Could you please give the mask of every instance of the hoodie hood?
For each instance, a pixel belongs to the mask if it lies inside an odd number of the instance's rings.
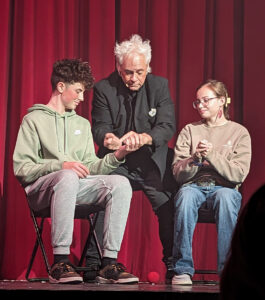
[[[66,111],[64,114],[60,114],[46,105],[42,104],[34,104],[33,106],[28,109],[28,113],[30,113],[36,111],[41,111],[51,116],[54,116],[56,131],[58,150],[60,152],[64,151],[65,154],[69,153],[68,152],[68,126],[67,124],[68,118],[76,115],[76,112],[73,110]],[[59,123],[60,119],[63,119],[64,123],[64,147],[63,147],[59,132]]]
[[[29,111],[27,112],[37,111],[35,110],[40,110],[48,114],[53,115],[57,115],[62,117],[66,116],[69,117],[77,114],[76,113],[74,110],[72,110],[66,111],[64,114],[60,114],[54,110],[50,108],[46,105],[42,104],[35,104],[27,110]]]

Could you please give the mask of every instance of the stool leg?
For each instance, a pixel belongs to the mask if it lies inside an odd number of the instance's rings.
[[[78,267],[81,267],[82,265],[87,252],[87,250],[91,241],[92,236],[93,237],[95,241],[100,258],[102,258],[102,253],[101,248],[99,244],[95,230],[95,226],[97,221],[98,215],[98,213],[95,213],[93,219],[92,218],[90,214],[88,217],[88,219],[90,226],[88,237],[85,244],[81,257],[79,262]]]
[[[35,230],[37,235],[37,237],[32,253],[30,261],[28,266],[27,271],[25,276],[28,281],[45,281],[49,279],[45,278],[29,278],[29,275],[32,268],[33,263],[35,259],[38,248],[38,246],[40,246],[44,260],[46,268],[47,273],[50,274],[51,267],[50,266],[42,240],[42,235],[44,220],[44,218],[41,219],[41,222],[39,227],[38,224],[33,212],[31,210],[31,215],[34,225]]]

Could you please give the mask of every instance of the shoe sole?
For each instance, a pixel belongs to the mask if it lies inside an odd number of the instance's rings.
[[[84,277],[83,281],[86,283],[95,283],[96,281],[96,279],[85,279]]]
[[[191,283],[187,283],[189,282],[185,283],[173,283],[172,281],[172,285],[180,285],[189,286],[193,284]]]
[[[83,279],[79,277],[63,278],[62,278],[58,280],[50,276],[49,277],[49,283],[54,284],[78,284],[83,282]]]
[[[115,279],[108,279],[98,276],[96,277],[96,281],[97,283],[106,284],[121,284],[134,283],[138,283],[139,281],[139,279],[137,278],[130,278],[114,280]]]
[[[180,282],[172,281],[172,285],[192,285],[192,281],[184,281],[182,282],[178,281]]]

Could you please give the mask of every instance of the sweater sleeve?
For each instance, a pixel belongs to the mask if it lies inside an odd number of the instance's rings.
[[[56,159],[43,159],[41,156],[41,149],[39,139],[36,130],[34,129],[34,125],[28,118],[24,118],[21,125],[19,130],[15,147],[13,155],[13,165],[14,173],[17,178],[22,185],[25,186],[35,181],[40,177],[50,173],[61,169],[63,161],[60,161]]]
[[[193,164],[194,159],[191,153],[191,142],[192,144],[191,134],[188,127],[186,125],[181,131],[179,135],[178,136],[176,144],[174,150],[174,157],[172,165],[173,174],[175,178],[178,183],[182,184],[188,181],[193,177],[195,176],[199,169],[199,167]]]
[[[235,145],[231,151],[228,156],[224,156],[216,150],[214,150],[208,154],[207,159],[211,165],[219,174],[221,176],[226,180],[235,184],[240,184],[244,181],[248,174],[250,169],[251,155],[251,139],[249,134],[246,128],[242,127],[238,132],[238,136],[234,144]]]
[[[116,169],[119,165],[125,161],[125,160],[120,161],[116,159],[114,153],[110,153],[106,155],[102,158],[97,157],[96,153],[95,152],[95,148],[93,139],[90,125],[88,125],[88,133],[87,131],[88,138],[88,142],[85,153],[84,158],[82,161],[83,164],[87,166],[89,170],[91,175],[97,175],[99,174],[106,175],[110,173]]]

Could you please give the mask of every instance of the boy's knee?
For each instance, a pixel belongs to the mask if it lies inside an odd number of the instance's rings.
[[[70,182],[70,180],[74,181],[79,179],[78,175],[72,170],[68,169],[64,169],[64,170],[59,171],[59,177],[62,179],[69,180]]]
[[[114,189],[130,198],[132,197],[132,189],[131,185],[129,181],[125,176],[119,175],[111,175],[111,183]]]
[[[68,170],[62,170],[58,171],[57,175],[56,176],[55,180],[57,183],[57,185],[63,185],[67,188],[68,187],[78,186],[79,177],[78,176],[74,171],[70,170],[66,169]]]

